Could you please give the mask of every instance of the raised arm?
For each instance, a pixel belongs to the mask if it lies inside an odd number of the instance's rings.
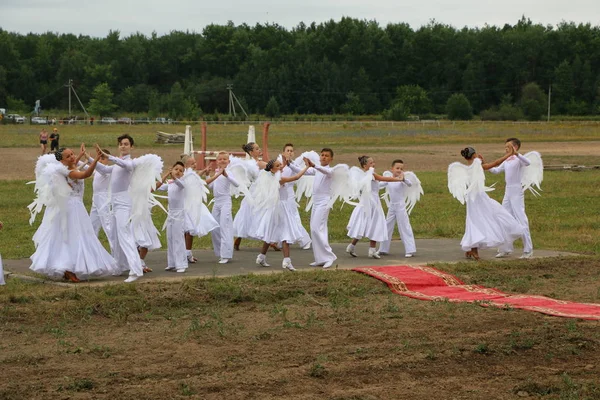
[[[207,178],[205,182],[208,184],[206,185],[211,185],[220,175],[225,174],[225,170],[223,169],[224,170],[219,170],[215,172],[215,174],[211,177]]]
[[[171,168],[161,177],[161,181],[156,183],[156,189],[154,190],[158,190],[163,184],[166,180],[171,174],[172,168]]]
[[[302,177],[309,168],[309,161],[305,166],[299,173],[290,177],[281,177],[280,180],[280,184],[284,184],[286,183],[295,181]],[[306,158],[305,161],[306,162]]]
[[[92,175],[95,169],[99,159],[102,157],[102,153],[98,151],[96,157],[89,166],[88,168],[82,171],[78,170],[72,170],[70,171],[68,176],[72,179],[85,179]]]
[[[511,156],[516,154],[514,148],[512,148],[512,152],[508,153],[505,154],[502,158],[498,159],[493,162],[489,163],[483,163],[481,167],[485,170],[489,170],[500,165],[507,159]]]
[[[519,160],[523,166],[529,166],[531,163],[527,158],[519,153],[516,154],[516,155]]]

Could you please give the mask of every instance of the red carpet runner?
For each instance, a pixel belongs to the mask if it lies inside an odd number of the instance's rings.
[[[447,300],[451,302],[479,302],[483,306],[495,306],[503,308],[515,308],[538,312],[554,316],[595,320],[600,320],[600,304],[577,303],[552,299],[544,296],[526,295],[510,295],[497,290],[474,285],[466,285],[454,276],[427,266],[393,266],[391,267],[368,267],[354,268],[353,271],[363,273],[376,278],[386,283],[392,291],[398,294],[416,299],[434,301]]]

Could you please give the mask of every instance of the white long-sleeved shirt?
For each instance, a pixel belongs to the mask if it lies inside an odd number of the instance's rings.
[[[160,191],[168,191],[168,201],[170,210],[179,210],[184,208],[184,201],[185,199],[184,194],[185,184],[179,179],[174,179],[160,186],[157,190]]]
[[[319,166],[315,165],[315,166],[308,169],[305,173],[305,175],[314,175],[315,177],[313,188],[313,197],[327,197],[331,196],[331,188],[333,176],[333,168],[326,166]]]
[[[500,166],[492,168],[489,170],[491,173],[498,174],[505,171],[505,179],[507,187],[512,187],[521,186],[521,182],[523,174],[523,168],[529,166],[530,162],[527,158],[520,154],[518,154],[510,157],[503,162]]]
[[[135,163],[131,156],[127,155],[121,158],[116,157],[109,155],[108,159],[120,168],[113,168],[112,174],[111,185],[111,190],[112,194],[121,193],[119,192],[127,191],[130,185],[131,179],[134,169]]]
[[[113,166],[107,166],[103,164],[98,162],[96,168],[94,172],[93,185],[93,194],[101,193],[105,193],[109,191],[109,188]],[[89,158],[89,163],[93,162],[93,158]]]
[[[404,192],[406,187],[411,187],[412,183],[409,178],[405,177],[405,180],[401,182],[381,182],[381,187],[386,187],[388,191],[390,199],[390,204],[405,204],[405,197],[406,197]]]
[[[237,187],[240,185],[237,181],[232,175],[228,173],[227,176],[221,175],[211,182],[208,186],[213,192],[214,199],[220,198],[226,197],[231,198],[230,185]]]

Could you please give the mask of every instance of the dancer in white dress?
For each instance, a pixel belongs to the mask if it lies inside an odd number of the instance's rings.
[[[370,241],[368,257],[377,259],[381,258],[376,249],[377,242],[385,242],[388,238],[388,234],[385,215],[381,203],[379,196],[379,182],[401,182],[404,177],[385,177],[374,172],[375,163],[372,157],[364,155],[358,158],[361,169],[354,168],[351,172],[358,183],[358,187],[360,200],[353,211],[347,226],[348,231],[348,235],[352,240],[345,250],[353,257],[357,257],[355,250],[355,246],[362,237],[367,237]]]
[[[251,236],[251,233],[254,229],[254,214],[251,203],[246,196],[242,201],[239,209],[235,216],[233,223],[233,231],[236,239],[234,243],[234,249],[239,250],[242,238],[258,239]],[[259,159],[262,155],[262,151],[258,145],[252,141],[242,146],[242,149],[252,158],[246,162],[247,175],[250,181],[253,182],[258,178],[259,171],[264,169],[267,163]],[[250,194],[254,190],[251,185],[250,190]]]
[[[168,191],[168,216],[165,223],[167,231],[167,266],[165,270],[169,271],[173,270],[179,273],[185,272],[188,267],[188,261],[185,249],[185,238],[184,234],[185,218],[184,204],[186,187],[184,183],[181,179],[184,174],[184,164],[178,161],[173,166],[162,178],[157,184],[157,191]],[[169,182],[164,183],[170,175],[172,178]]]
[[[297,224],[295,217],[287,199],[288,193],[285,185],[297,180],[306,172],[308,168],[314,165],[310,160],[305,159],[306,166],[297,174],[289,177],[284,177],[280,174],[283,167],[282,160],[275,159],[268,162],[264,170],[260,174],[255,183],[256,189],[252,197],[253,207],[256,214],[255,222],[256,226],[253,236],[263,241],[262,249],[256,260],[257,264],[264,267],[271,266],[267,263],[266,254],[271,243],[281,243],[284,257],[282,267],[291,271],[295,271],[290,258],[290,245],[302,239],[302,233]]]
[[[518,152],[521,146],[520,140],[516,138],[508,138],[505,143],[505,153],[515,153],[508,158],[499,166],[488,170],[492,173],[497,174],[504,172],[506,184],[505,194],[502,203],[503,207],[512,215],[517,219],[524,229],[524,233],[522,237],[523,245],[523,254],[519,258],[523,259],[530,258],[533,253],[533,246],[529,226],[528,218],[525,212],[524,195],[525,190],[530,189],[536,196],[538,192],[530,186],[536,185],[539,190],[539,185],[543,177],[543,165],[540,154],[536,152],[530,152],[523,156]],[[496,257],[501,258],[510,255],[513,251],[513,243],[511,242],[500,248]],[[529,175],[533,175],[533,179],[528,183],[525,175]]]
[[[484,171],[497,166],[514,154],[514,150],[510,153],[505,154],[502,158],[490,163],[484,163],[482,158],[471,146],[461,150],[461,155],[467,160],[468,166],[458,162],[452,163],[448,169],[448,186],[450,191],[461,203],[466,204],[466,216],[465,233],[461,241],[461,246],[467,258],[480,259],[478,249],[482,249],[505,246],[507,242],[512,242],[523,234],[523,228],[516,219],[497,202],[488,196],[486,192],[494,189],[485,186],[485,178]]]
[[[190,224],[190,218],[186,218],[185,233],[185,240],[186,252],[188,263],[196,263],[197,259],[193,255],[192,251],[194,235],[192,233],[194,229]],[[185,167],[185,171],[193,171],[201,177],[209,171],[209,167],[199,171],[197,169],[197,161],[193,155],[184,155],[181,160]]]
[[[286,184],[285,187],[287,191],[287,200],[290,204],[289,207],[299,228],[302,233],[302,239],[298,242],[301,248],[305,250],[310,249],[312,241],[309,234],[303,226],[301,218],[298,210],[299,206],[295,199],[294,184]],[[290,177],[300,172],[301,168],[294,163],[294,147],[292,143],[288,143],[284,145],[282,156],[284,167],[282,171],[282,177]]]
[[[92,174],[102,153],[96,144],[97,156],[86,170],[78,171],[75,155],[71,149],[59,149],[54,154],[40,157],[36,169],[36,186],[37,198],[29,207],[32,214],[31,224],[44,205],[46,207],[42,223],[32,238],[37,249],[31,257],[32,263],[30,269],[35,272],[56,278],[63,277],[73,282],[79,282],[79,278],[86,279],[91,277],[112,275],[119,272],[116,262],[104,248],[96,236],[88,214],[83,203],[84,180]]]
[[[379,186],[387,188],[385,197],[388,207],[388,212],[386,220],[388,235],[387,239],[381,243],[378,252],[380,254],[388,254],[390,250],[394,227],[397,224],[401,239],[404,245],[406,258],[412,258],[416,252],[416,245],[413,232],[409,218],[409,214],[423,192],[420,182],[414,173],[410,172],[404,172],[404,163],[401,159],[397,159],[392,162],[391,171],[387,171],[382,175],[396,177],[403,180],[400,182],[384,182]]]
[[[240,184],[228,170],[228,166],[230,161],[228,152],[219,152],[216,161],[218,167],[213,177],[207,179],[207,183],[209,187],[213,191],[214,205],[213,203],[212,215],[218,223],[219,227],[211,232],[214,254],[219,257],[219,264],[227,264],[233,257],[233,247],[234,243],[233,234],[233,218],[232,213],[231,186],[238,187]]]

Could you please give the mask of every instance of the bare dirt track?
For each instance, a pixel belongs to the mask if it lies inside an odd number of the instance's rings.
[[[394,159],[401,158],[405,162],[407,170],[422,171],[444,171],[451,162],[460,160],[460,150],[465,146],[455,145],[419,145],[407,147],[397,148],[392,147],[380,148],[366,148],[359,152],[350,151],[348,147],[336,154],[335,162],[356,165],[358,156],[365,154],[372,156],[375,160],[377,169],[383,171]],[[579,157],[586,161],[595,158],[595,164],[600,164],[600,141],[588,141],[586,142],[536,142],[530,146],[524,145],[521,152],[535,150],[541,153],[547,165],[556,163],[565,164],[576,163]],[[0,180],[27,179],[33,179],[35,161],[40,153],[39,149],[29,148],[0,148]],[[140,155],[148,153],[154,153],[159,155],[169,164],[179,159],[184,146],[166,146],[162,148],[137,148],[134,155]],[[477,151],[484,155],[487,161],[494,159],[503,155],[503,143],[498,144],[464,144],[475,146]],[[302,148],[301,144],[297,144],[297,154],[302,151],[312,150]]]

